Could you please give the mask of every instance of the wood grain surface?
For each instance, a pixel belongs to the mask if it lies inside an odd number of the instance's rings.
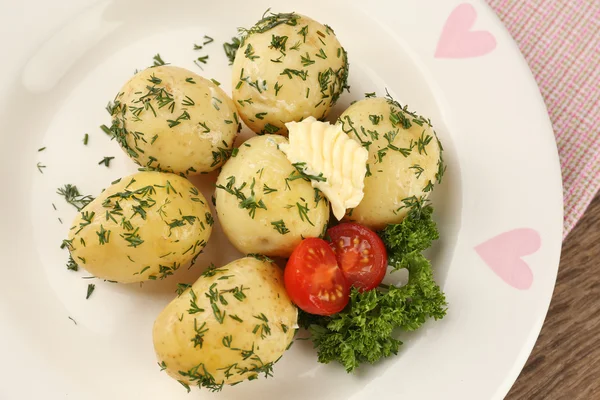
[[[557,282],[549,311],[542,330],[535,347],[517,381],[505,400],[600,400],[600,193],[595,199],[580,222],[564,242]]]

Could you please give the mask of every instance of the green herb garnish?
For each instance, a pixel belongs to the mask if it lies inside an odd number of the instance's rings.
[[[74,271],[78,271],[78,266],[74,260],[70,254],[66,265],[68,270]]]
[[[229,61],[229,65],[232,65],[235,59],[235,56],[237,51],[240,46],[241,42],[239,38],[235,37],[233,37],[230,43],[227,43],[227,42],[223,44],[223,48],[227,57]]]
[[[153,64],[154,67],[159,66],[167,65],[168,64],[164,62],[160,55],[160,54],[157,53],[153,58],[154,61]]]
[[[255,59],[260,58],[259,56],[255,55],[253,47],[251,44],[248,44],[246,48],[244,53],[246,58],[250,59],[252,61],[257,60]]]
[[[65,201],[75,207],[78,211],[82,209],[95,199],[89,195],[81,195],[78,189],[75,185],[67,184],[63,187],[58,189],[57,193],[65,198]]]
[[[204,335],[208,330],[209,329],[205,327],[207,322],[203,322],[201,326],[198,326],[197,321],[197,319],[194,319],[194,328],[195,334],[191,341],[195,345],[192,347],[199,347],[201,350],[204,340]]]
[[[190,314],[194,314],[202,312],[205,310],[197,306],[197,296],[192,288],[191,290],[190,288],[190,308],[186,311]]]
[[[302,221],[307,221],[310,225],[314,226],[314,225],[308,216],[308,212],[309,210],[307,204],[302,205],[298,202],[297,201],[296,205],[300,217]]]
[[[88,284],[86,298],[86,300],[90,298],[95,289],[95,284]]]
[[[103,164],[107,167],[109,167],[110,163],[111,160],[115,158],[116,157],[104,157],[98,164],[98,165],[102,165]]]
[[[275,221],[271,222],[271,224],[277,232],[283,235],[284,235],[290,232],[290,231],[286,226],[284,221],[282,220],[278,220],[280,221]]]
[[[276,126],[269,123],[267,123],[261,132],[261,134],[265,134],[265,133],[269,134],[273,134],[277,133],[280,129],[280,128]]]

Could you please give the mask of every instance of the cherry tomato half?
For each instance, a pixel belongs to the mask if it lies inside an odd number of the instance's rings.
[[[335,252],[338,264],[342,270],[344,275],[350,284],[362,291],[370,290],[378,286],[384,278],[387,268],[387,253],[384,244],[377,234],[366,227],[362,225],[354,223],[343,223],[329,229],[328,233],[331,239],[331,247]]]
[[[300,308],[308,313],[320,315],[329,315],[342,311],[348,302],[350,286],[337,264],[336,257],[328,242],[317,238],[306,238],[296,247],[288,261],[284,273],[284,280],[286,289],[292,301]]]

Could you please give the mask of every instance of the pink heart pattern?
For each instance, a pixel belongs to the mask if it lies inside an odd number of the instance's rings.
[[[474,7],[468,3],[462,3],[454,9],[448,18],[442,31],[435,54],[435,58],[469,58],[483,56],[493,51],[496,47],[496,39],[489,31],[473,31],[471,30],[477,18],[477,13]]]
[[[509,231],[501,234],[475,247],[476,251],[483,260],[492,270],[497,275],[508,284],[517,289],[526,290],[530,288],[533,282],[533,274],[531,269],[528,264],[523,261],[522,257],[535,253],[541,248],[541,237],[537,231],[529,228],[522,228]]]

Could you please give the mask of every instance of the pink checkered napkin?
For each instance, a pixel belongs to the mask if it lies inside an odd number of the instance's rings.
[[[580,218],[600,187],[600,0],[487,0],[515,39],[528,62],[544,98],[553,124],[560,157],[563,177],[565,210],[564,237],[568,234]]]

